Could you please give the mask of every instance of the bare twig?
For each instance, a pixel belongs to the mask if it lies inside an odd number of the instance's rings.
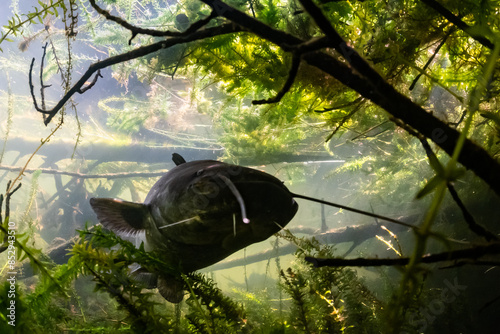
[[[32,81],[32,72],[35,60],[35,58],[33,58],[30,66],[29,75],[29,82],[30,92],[33,100],[34,106],[37,111],[42,113],[45,114],[51,114],[51,112],[49,111],[44,110],[44,109],[39,107],[35,96],[34,93],[34,87]]]
[[[42,105],[42,109],[45,109],[45,95],[44,93],[46,88],[48,88],[52,86],[50,85],[44,85],[43,80],[43,74],[44,62],[46,55],[46,51],[48,43],[44,43],[46,44],[42,47],[43,49],[43,53],[41,61],[40,70],[40,90]]]
[[[448,189],[453,199],[461,210],[465,220],[468,225],[470,230],[480,236],[484,237],[488,241],[493,241],[493,240],[497,241],[500,239],[496,235],[477,223],[471,214],[467,209],[464,204],[461,200],[452,184],[448,183]]]
[[[456,126],[460,125],[465,118],[466,115],[468,110],[465,108],[464,108],[460,117],[458,121],[456,122],[449,122],[448,124],[455,126]]]
[[[483,227],[477,223],[471,214],[467,209],[464,204],[461,200],[453,185],[449,182],[447,182],[447,186],[450,193],[453,199],[461,210],[464,218],[469,227],[470,230],[480,236],[485,238],[487,241],[498,240],[500,239],[497,236]],[[438,160],[433,151],[431,147],[425,138],[421,138],[421,136],[416,137],[419,139],[427,155],[429,160]]]
[[[331,206],[344,210],[379,219],[410,228],[418,231],[419,227],[399,220],[384,216],[373,213],[366,211],[354,208],[340,204],[327,201],[319,199],[315,199],[308,196],[298,194],[294,193],[291,193],[292,197],[296,198],[300,198],[311,201]]]
[[[57,130],[61,127],[63,123],[61,122],[60,122],[45,139],[42,139],[40,144],[36,149],[31,155],[26,163],[12,183],[8,188],[7,193],[10,191],[17,181],[21,178],[32,159],[43,145],[50,140],[50,139]]]
[[[16,191],[20,189],[21,185],[21,183],[19,183],[16,187],[12,189],[13,186],[15,182],[9,181],[7,185],[7,188],[5,198],[5,215],[6,217],[10,217],[10,200],[12,196]]]
[[[414,88],[420,77],[421,77],[435,57],[438,53],[441,48],[445,43],[448,38],[456,29],[455,27],[452,27],[448,32],[442,39],[440,43],[436,48],[432,56],[431,56],[423,67],[421,72],[417,75],[411,84],[409,88],[411,92]]]
[[[339,123],[336,127],[325,140],[325,142],[326,142],[330,141],[333,136],[337,133],[347,120],[348,120],[360,109],[364,102],[362,98],[355,99],[361,101],[345,116],[341,119]]]
[[[431,139],[447,153],[453,155],[460,133],[400,93],[361,57],[353,48],[349,47],[332,28],[333,36],[328,33],[327,37],[336,39],[332,46],[341,51],[348,64],[328,54],[318,51],[310,52],[302,54],[302,59],[310,65],[317,68],[381,107],[391,114],[394,119],[400,119],[426,137]],[[106,59],[90,66],[81,78],[63,97],[52,110],[45,112],[51,115],[46,119],[46,125],[55,114],[83,85],[89,77],[99,69],[146,55],[164,48],[179,44],[223,34],[244,31],[248,31],[264,39],[281,47],[301,44],[305,41],[285,32],[273,28],[218,0],[200,0],[212,8],[216,15],[226,18],[233,23],[196,31],[188,36],[170,38],[165,41],[142,47],[126,53]],[[471,170],[488,184],[500,196],[500,173],[495,172],[500,169],[500,165],[485,149],[466,138],[458,161]],[[306,0],[302,3],[312,3]]]
[[[88,90],[92,88],[96,83],[99,77],[103,78],[103,76],[101,74],[100,69],[98,69],[96,74],[93,80],[87,86],[83,87],[82,87],[77,91],[79,94],[83,94],[84,93]]]
[[[12,182],[10,180],[7,184],[7,188],[5,196],[5,214],[6,220],[8,220],[10,216],[10,199],[13,194],[21,187],[21,183],[11,191],[10,190]],[[2,227],[2,231],[4,234],[4,240],[2,245],[0,245],[0,253],[1,253],[7,249],[9,245],[8,240],[8,234],[6,230],[4,230],[8,227],[3,228],[3,224],[4,222],[2,216],[2,206],[4,198],[4,194],[0,194],[0,227]]]
[[[376,258],[357,258],[353,259],[333,258],[325,258],[305,257],[305,260],[311,263],[316,267],[322,267],[326,266],[335,267],[342,267],[353,266],[358,267],[381,266],[400,266],[407,265],[411,259],[407,257],[380,259]],[[486,245],[482,245],[460,250],[424,255],[419,262],[424,263],[433,263],[447,261],[452,261],[466,259],[470,259],[474,260],[486,255],[496,254],[500,254],[500,243],[494,243]]]
[[[435,0],[420,0],[424,3],[435,10],[440,14],[445,17],[448,21],[452,23],[457,27],[462,30],[474,39],[484,46],[492,50],[493,50],[494,46],[492,42],[484,36],[476,34],[472,29],[472,27],[467,24]]]
[[[500,239],[497,236],[480,225],[476,222],[459,197],[457,192],[452,184],[448,182],[447,186],[450,193],[452,197],[457,204],[461,210],[465,220],[469,227],[469,229],[478,235],[484,237],[487,241],[498,240]],[[427,140],[423,135],[419,133],[414,129],[405,124],[400,120],[393,120],[397,125],[405,129],[409,133],[420,141],[424,149],[429,160],[433,159],[437,159],[432,149]]]
[[[354,105],[364,100],[362,97],[359,97],[354,100],[340,105],[332,106],[334,107],[325,108],[322,110],[314,110],[314,112],[318,113],[322,113],[339,109],[343,109]]]
[[[360,133],[351,139],[351,141],[354,141],[363,136],[368,137],[373,137],[378,135],[381,133],[386,131],[387,130],[383,130],[375,135],[372,135],[368,136],[367,133],[389,122],[386,120],[374,126],[373,126],[366,130]]]
[[[298,69],[300,65],[301,59],[299,54],[294,53],[292,57],[292,62],[291,67],[289,71],[288,77],[284,85],[275,97],[267,99],[260,100],[256,100],[252,101],[252,105],[270,104],[280,102],[283,97],[291,88],[298,72]]]
[[[85,92],[88,88],[82,88],[90,77],[97,72],[96,77],[100,75],[98,70],[120,63],[141,57],[172,46],[224,34],[238,32],[243,30],[230,23],[215,27],[209,28],[197,31],[187,36],[174,37],[164,41],[160,41],[146,46],[140,47],[131,51],[108,58],[90,65],[88,69],[74,85],[68,91],[51,110],[46,110],[39,107],[33,92],[33,86],[31,76],[34,62],[33,58],[30,68],[29,85],[35,108],[39,112],[49,115],[44,123],[47,125],[68,100],[76,93],[80,93]],[[96,79],[94,78],[92,86]]]
[[[163,31],[138,27],[133,25],[119,17],[115,16],[111,14],[107,11],[101,8],[96,4],[95,0],[89,0],[91,5],[99,14],[103,15],[106,19],[114,22],[120,25],[126,29],[131,31],[132,35],[129,41],[130,46],[132,41],[138,34],[143,34],[151,36],[160,37],[177,37],[186,36],[190,34],[209,23],[212,19],[216,17],[217,15],[213,10],[210,15],[204,19],[197,21],[190,26],[187,30],[183,32],[167,31]]]
[[[33,173],[40,170],[44,174],[59,175],[63,175],[70,176],[75,178],[84,179],[101,178],[110,179],[125,178],[148,177],[156,177],[161,176],[168,172],[168,170],[161,170],[153,172],[128,172],[116,173],[94,174],[87,174],[83,173],[62,171],[54,169],[48,168],[42,168],[30,169],[21,167],[7,166],[0,165],[0,170],[17,171],[23,171],[23,173]]]

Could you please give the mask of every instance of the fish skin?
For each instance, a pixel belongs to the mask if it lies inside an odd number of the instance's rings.
[[[203,160],[187,162],[181,157],[174,155],[174,161],[177,165],[157,181],[148,194],[143,204],[105,198],[91,198],[90,203],[102,225],[122,237],[129,239],[145,240],[144,245],[146,251],[152,251],[159,255],[163,261],[186,273],[201,269],[220,261],[235,252],[249,245],[266,239],[288,224],[298,210],[298,206],[291,194],[279,179],[262,171],[212,160]],[[137,276],[140,280],[149,282],[157,280],[157,287],[164,298],[175,303],[183,299],[183,284],[178,277],[161,276],[138,269]],[[234,185],[244,200],[249,223],[244,223],[239,202],[224,180],[229,179]],[[147,288],[154,288],[153,284],[148,284]]]

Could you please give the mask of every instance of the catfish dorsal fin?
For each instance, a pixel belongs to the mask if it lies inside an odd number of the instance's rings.
[[[90,203],[100,222],[104,227],[116,233],[117,235],[126,236],[134,235],[140,232],[146,228],[146,223],[150,216],[149,210],[147,206],[143,204],[108,198],[91,198]]]
[[[181,155],[177,153],[173,153],[172,156],[172,160],[175,164],[177,166],[181,164],[186,163],[186,161]]]

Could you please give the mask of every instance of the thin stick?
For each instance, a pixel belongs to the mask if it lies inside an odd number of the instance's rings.
[[[14,180],[8,189],[7,192],[8,193],[11,191],[17,181],[21,178],[29,164],[38,151],[45,143],[49,141],[52,135],[61,127],[63,123],[61,121],[54,129],[45,139],[41,140],[40,144],[37,148],[32,154],[18,175]]]
[[[379,266],[401,266],[409,264],[411,259],[407,257],[391,258],[356,258],[352,259],[336,258],[318,258],[305,256],[305,260],[311,263],[316,267],[321,267],[326,266],[337,267],[354,266],[358,267]],[[419,262],[424,263],[433,263],[447,261],[454,261],[468,259],[475,261],[479,258],[485,255],[500,253],[500,243],[494,243],[486,245],[480,245],[469,248],[433,254],[424,255]]]
[[[311,201],[335,207],[360,214],[387,221],[390,222],[408,227],[414,229],[418,229],[418,227],[404,222],[399,221],[395,219],[383,216],[373,213],[353,208],[343,205],[314,198],[303,195],[296,194],[291,192],[292,197],[300,198]]]

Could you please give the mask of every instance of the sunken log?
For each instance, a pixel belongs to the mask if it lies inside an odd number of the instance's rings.
[[[219,147],[209,148],[189,148],[172,145],[157,146],[150,143],[118,143],[104,141],[88,142],[79,144],[74,153],[75,143],[71,141],[55,140],[48,145],[43,145],[36,154],[44,157],[45,161],[42,167],[52,166],[60,160],[69,159],[75,152],[75,157],[102,162],[120,161],[129,162],[162,163],[172,165],[172,153],[176,152],[189,161],[194,160],[219,160],[224,153],[224,149]],[[307,154],[300,154],[285,152],[263,157],[257,157],[253,155],[238,157],[238,164],[245,165],[254,165],[258,164],[310,162],[321,161],[329,161],[341,164],[343,160],[333,160],[329,153],[315,152]],[[32,154],[40,144],[40,139],[31,139],[15,137],[8,139],[6,147],[7,151],[18,152],[21,156]]]
[[[313,234],[312,236],[322,244],[338,244],[348,242],[353,242],[352,250],[363,242],[374,237],[378,234],[385,231],[381,229],[381,225],[376,224],[368,224],[349,226],[330,230],[324,233]],[[240,266],[246,265],[293,253],[297,250],[297,245],[290,243],[289,244],[275,248],[268,249],[259,253],[241,258],[220,262],[208,268],[209,271],[215,271]],[[314,229],[308,228],[298,228],[289,229],[294,235],[301,234],[310,234]],[[406,226],[391,226],[391,231],[396,233],[409,230]]]

